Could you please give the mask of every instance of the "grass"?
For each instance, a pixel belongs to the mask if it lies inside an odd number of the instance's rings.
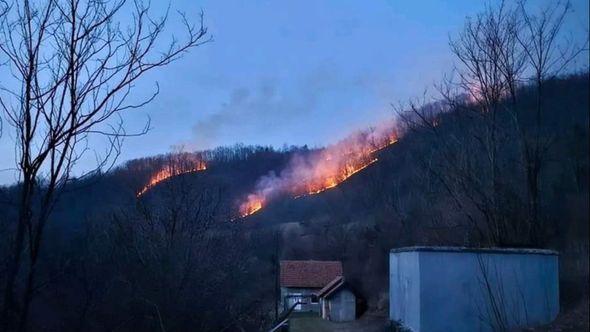
[[[322,319],[317,313],[295,313],[291,315],[290,322],[290,331],[295,332],[334,332],[363,331],[370,332],[385,331],[389,321],[386,319],[374,317],[366,317],[350,322],[333,322]]]
[[[323,319],[316,313],[293,313],[290,319],[290,332],[303,332],[307,331],[314,332],[325,332],[334,331],[331,327],[334,323]]]

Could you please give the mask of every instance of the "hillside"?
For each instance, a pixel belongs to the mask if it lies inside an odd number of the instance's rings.
[[[103,327],[112,328],[122,321],[125,306],[137,314],[153,315],[150,305],[140,300],[147,297],[163,299],[162,315],[173,317],[179,328],[194,321],[220,328],[233,324],[222,311],[253,330],[267,325],[272,319],[276,259],[321,259],[342,260],[347,277],[355,288],[366,300],[370,311],[383,313],[387,307],[387,256],[390,248],[413,245],[453,245],[536,246],[560,250],[562,302],[566,309],[587,295],[588,262],[588,108],[588,73],[547,81],[542,134],[550,143],[541,176],[543,189],[539,211],[544,223],[542,229],[530,237],[504,237],[500,243],[477,232],[487,216],[475,198],[481,193],[465,192],[461,182],[486,178],[484,150],[478,145],[478,134],[482,132],[482,118],[458,109],[435,113],[436,127],[406,124],[404,135],[397,142],[375,152],[376,161],[336,186],[316,194],[297,197],[284,193],[272,197],[260,211],[240,219],[238,214],[239,202],[255,189],[260,179],[269,174],[280,174],[295,156],[307,156],[318,151],[294,147],[278,151],[271,148],[238,146],[191,154],[207,160],[207,169],[175,176],[156,185],[140,197],[135,196],[154,173],[166,165],[169,155],[131,161],[107,173],[72,182],[55,208],[47,243],[51,258],[43,264],[47,271],[68,271],[67,276],[51,284],[51,290],[38,305],[38,312],[52,312],[52,317],[43,317],[44,324],[52,326],[73,316],[71,308],[87,302],[90,309],[83,316],[96,330],[107,313],[115,313]],[[524,176],[511,115],[505,110],[499,121],[502,145],[499,151],[501,188],[501,220],[516,230],[524,226],[526,199],[521,186]],[[14,206],[19,186],[0,188],[2,223],[17,215]],[[529,88],[523,87],[520,123],[530,127],[532,103]],[[194,297],[229,298],[233,301],[203,304],[193,301]],[[132,326],[138,329],[151,328],[151,323],[142,322]],[[489,189],[482,184],[481,192]]]

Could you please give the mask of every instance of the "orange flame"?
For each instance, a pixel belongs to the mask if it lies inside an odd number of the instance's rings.
[[[357,169],[352,166],[346,167],[343,174],[341,174],[336,177],[331,176],[327,178],[322,182],[318,183],[313,183],[309,184],[307,192],[294,197],[297,198],[307,195],[312,195],[320,193],[335,187],[349,178],[355,174],[363,170],[368,167],[379,160],[376,157],[365,164],[361,164]]]
[[[264,200],[263,198],[257,195],[253,194],[251,194],[250,196],[249,194],[247,201],[241,204],[239,208],[240,215],[241,217],[245,217],[253,214],[261,210],[263,206]]]
[[[314,175],[304,181],[306,188],[302,190],[295,188],[296,197],[317,194],[337,186],[355,174],[365,169],[378,160],[374,154],[388,146],[397,142],[397,135],[391,131],[385,134],[374,134],[360,133],[354,135],[334,146],[330,147],[322,152],[327,156],[313,165]],[[340,154],[340,157],[333,158],[333,154]]]
[[[155,186],[164,181],[170,178],[183,174],[206,170],[206,165],[204,161],[198,161],[193,164],[187,166],[179,165],[175,163],[172,163],[166,166],[157,172],[150,178],[148,182],[136,195],[136,197],[140,197]]]
[[[386,147],[397,142],[397,135],[392,127],[388,127],[376,132],[359,132],[342,141],[337,144],[305,156],[295,156],[290,162],[288,166],[278,177],[272,173],[259,179],[256,191],[248,195],[246,200],[239,205],[239,214],[241,218],[254,214],[263,208],[271,197],[286,192],[296,198],[320,193],[337,186],[352,176],[368,167],[377,161],[375,154]]]

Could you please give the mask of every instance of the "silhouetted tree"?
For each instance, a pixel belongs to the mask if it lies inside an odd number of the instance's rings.
[[[111,1],[49,0],[41,2],[25,0],[5,3],[3,8],[6,12],[0,20],[0,53],[8,66],[13,85],[1,88],[0,105],[7,123],[15,130],[17,168],[20,182],[19,214],[14,235],[12,253],[7,269],[2,312],[2,326],[6,329],[26,330],[30,304],[35,286],[35,274],[45,227],[57,198],[71,177],[72,167],[92,148],[87,140],[96,136],[106,138],[108,148],[102,152],[95,151],[98,161],[97,170],[110,166],[120,151],[121,137],[144,134],[150,123],[139,133],[131,134],[125,131],[121,114],[143,106],[152,101],[157,94],[157,90],[150,96],[140,101],[131,98],[135,83],[147,73],[165,66],[178,59],[187,51],[208,41],[206,28],[201,24],[194,27],[183,14],[181,18],[185,26],[186,37],[182,42],[174,38],[166,45],[160,44],[168,17],[152,18],[148,6],[139,1],[115,0]],[[22,287],[16,283],[26,262],[25,281]],[[129,26],[125,29],[118,20],[123,16],[131,17]]]

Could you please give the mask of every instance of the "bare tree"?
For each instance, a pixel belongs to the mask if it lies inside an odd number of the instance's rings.
[[[532,76],[530,80],[536,90],[534,123],[531,130],[523,135],[523,150],[529,199],[529,206],[531,222],[533,227],[531,236],[538,237],[539,230],[543,227],[543,222],[538,215],[540,195],[540,175],[547,158],[547,154],[554,138],[543,134],[543,122],[544,84],[546,80],[559,74],[569,66],[579,55],[587,50],[588,42],[587,37],[582,43],[562,38],[562,29],[565,18],[571,10],[571,5],[569,1],[557,1],[541,10],[539,14],[533,15],[526,7],[526,1],[520,0],[518,6],[518,13],[522,20],[522,31],[518,31],[514,34],[526,56],[527,66]]]
[[[538,214],[541,191],[541,171],[547,161],[547,157],[553,137],[543,132],[542,113],[544,82],[562,71],[586,49],[587,42],[580,44],[563,39],[560,32],[565,18],[570,8],[569,2],[558,2],[541,9],[534,15],[522,0],[514,7],[502,2],[496,6],[489,6],[480,14],[468,19],[462,32],[450,41],[451,50],[458,61],[454,78],[446,80],[438,89],[453,115],[444,117],[455,122],[453,126],[460,126],[466,121],[472,124],[455,132],[447,125],[444,133],[436,127],[440,121],[425,104],[410,103],[409,112],[397,112],[409,127],[417,127],[432,133],[435,138],[433,142],[440,148],[430,160],[425,160],[424,164],[446,190],[458,208],[462,210],[476,232],[489,244],[541,244],[543,240],[543,223]],[[534,121],[528,121],[527,114],[532,113],[519,101],[523,86],[527,81],[533,84],[535,95]],[[522,201],[525,212],[521,212],[519,207],[507,209],[511,202],[506,195]],[[479,161],[477,152],[483,152],[485,159]],[[479,146],[475,151],[469,141]],[[512,163],[510,159],[519,160],[519,164]],[[479,220],[483,216],[483,229]]]
[[[462,32],[457,39],[450,41],[451,50],[461,65],[457,70],[459,78],[458,85],[478,107],[469,108],[476,111],[475,115],[482,118],[484,125],[483,130],[474,132],[474,138],[478,141],[487,158],[485,165],[489,174],[489,184],[485,178],[481,179],[481,193],[485,196],[483,200],[489,208],[484,208],[487,212],[493,242],[499,242],[502,233],[506,232],[500,211],[501,172],[499,158],[500,150],[503,146],[500,135],[503,134],[499,119],[502,99],[506,96],[510,88],[515,88],[515,81],[509,82],[507,72],[513,81],[520,71],[519,67],[503,67],[502,63],[523,63],[520,59],[511,58],[512,52],[506,50],[514,48],[516,43],[513,36],[516,26],[514,13],[502,3],[497,8],[489,7],[481,14],[477,15],[474,19],[468,19]],[[447,101],[452,99],[443,93]]]
[[[426,140],[426,145],[433,147],[416,156],[418,163],[423,171],[416,174],[424,187],[424,192],[442,191],[444,200],[438,199],[428,205],[428,211],[439,207],[444,210],[445,221],[431,211],[433,224],[432,231],[437,238],[450,229],[465,227],[470,235],[464,244],[477,245],[490,245],[498,243],[503,233],[500,216],[495,208],[490,177],[490,153],[481,154],[481,151],[487,152],[489,141],[486,135],[488,127],[487,118],[475,117],[471,115],[475,110],[454,100],[450,113],[444,116],[444,108],[434,110],[432,105],[427,104],[423,101],[413,101],[407,106],[400,106],[397,111],[401,120],[409,130],[421,132],[421,136]],[[444,125],[440,126],[441,118],[445,120]],[[455,215],[452,211],[460,212]]]
[[[5,329],[25,330],[35,282],[35,271],[39,258],[44,230],[56,200],[71,177],[73,166],[90,150],[89,139],[96,136],[105,138],[108,148],[101,154],[95,151],[98,162],[95,172],[112,164],[119,152],[122,137],[146,133],[150,122],[140,133],[127,133],[123,124],[123,113],[143,106],[152,101],[158,92],[157,88],[149,97],[139,100],[131,98],[135,83],[148,72],[165,66],[178,59],[187,51],[209,41],[201,16],[199,24],[195,26],[181,14],[187,36],[181,41],[173,37],[168,43],[162,40],[168,18],[167,12],[161,19],[150,16],[150,5],[138,0],[88,0],[50,0],[39,2],[24,0],[5,4],[6,13],[0,21],[0,53],[7,62],[13,85],[1,87],[0,106],[8,125],[15,130],[17,168],[19,173],[20,189],[19,215],[14,234],[12,254],[7,270],[2,313],[2,324]],[[24,263],[27,263],[23,287],[16,285]],[[118,20],[123,15],[131,17],[127,28]]]
[[[81,295],[73,304],[78,310],[74,311],[72,323],[62,325],[65,330],[77,327],[79,331],[91,330],[99,323],[102,330],[123,329],[150,329],[166,331],[178,331],[197,326],[199,331],[219,330],[219,324],[236,314],[233,308],[238,302],[224,294],[232,292],[229,288],[239,274],[233,269],[242,269],[245,265],[243,246],[237,239],[239,235],[238,228],[214,223],[220,204],[220,188],[196,182],[194,177],[179,176],[163,183],[156,189],[138,198],[134,207],[118,209],[114,212],[106,212],[98,218],[89,218],[83,237],[82,245],[72,258],[74,262],[67,278]],[[181,163],[192,160],[189,154],[169,158],[170,163]]]
[[[179,311],[177,306],[180,302],[183,308],[205,304],[195,300],[193,296],[195,289],[199,289],[203,294],[214,291],[220,284],[215,273],[210,273],[225,256],[212,251],[216,248],[211,230],[220,203],[220,192],[216,188],[204,189],[200,186],[195,186],[187,181],[186,177],[181,176],[165,184],[158,194],[140,198],[135,209],[115,214],[112,218],[113,229],[108,231],[116,237],[122,237],[126,240],[113,243],[123,255],[117,259],[118,272],[137,293],[135,300],[148,303],[157,315],[155,319],[162,328],[181,324],[187,320],[186,311]],[[154,291],[154,285],[167,285],[160,290]],[[231,246],[227,243],[228,253]]]

